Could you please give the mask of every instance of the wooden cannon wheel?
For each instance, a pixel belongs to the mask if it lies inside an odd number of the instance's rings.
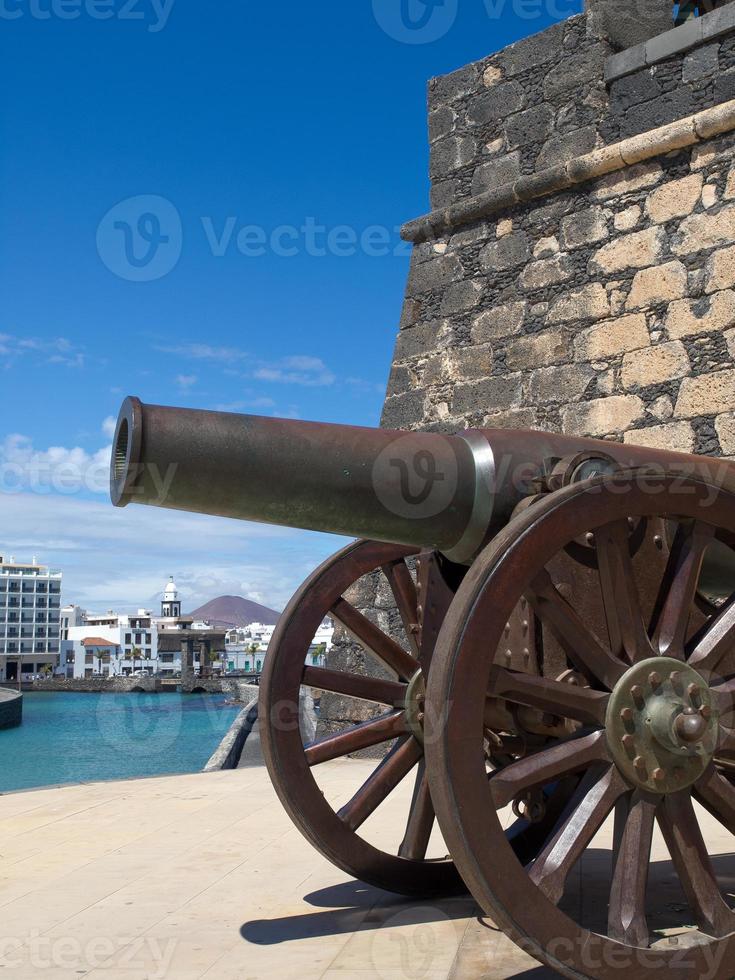
[[[732,542],[735,531],[735,496],[705,483],[658,475],[654,484],[643,475],[629,472],[570,486],[542,498],[518,515],[478,558],[458,590],[436,647],[427,695],[427,718],[443,719],[425,738],[431,792],[442,830],[458,869],[478,902],[515,942],[565,977],[604,980],[619,976],[729,979],[735,972],[735,915],[722,890],[732,891],[735,846],[715,863],[707,849],[700,806],[730,834],[735,834],[735,789],[731,777],[735,748],[732,726],[735,640],[735,593],[703,617],[697,592],[703,556],[715,537]],[[489,697],[540,710],[567,721],[569,731],[491,771],[487,764],[484,725]],[[522,596],[531,604],[541,629],[558,643],[575,673],[587,681],[573,687],[560,676],[533,676],[508,669],[503,659],[503,626]],[[534,860],[519,862],[504,830],[508,805],[573,775],[577,790]],[[581,612],[581,596],[564,596],[548,571],[581,538],[597,553],[588,584],[597,591],[603,629]],[[658,903],[649,885],[652,839],[657,825],[671,857],[674,873],[662,882],[680,884],[685,905]],[[670,549],[657,540],[662,559],[643,568],[633,560],[629,538],[641,519],[672,530]],[[570,874],[595,840],[587,867],[608,868],[608,879],[596,874],[595,892],[564,902],[578,881]],[[607,820],[615,814],[614,835]],[[606,866],[599,854],[607,846]]]
[[[441,894],[464,889],[450,859],[425,860],[435,817],[425,770],[421,722],[426,678],[434,645],[447,606],[453,595],[439,578],[431,552],[422,557],[417,586],[405,562],[417,549],[367,541],[356,541],[326,561],[299,589],[280,618],[266,657],[259,704],[259,714],[264,755],[275,788],[285,808],[305,837],[333,863],[356,878],[388,890],[409,895]],[[379,715],[306,744],[299,726],[299,700],[302,687],[331,692],[379,706]],[[338,621],[384,669],[379,677],[340,669],[304,665],[314,632],[328,614]],[[332,808],[313,775],[321,763],[388,742],[392,747],[361,788],[337,810]],[[401,646],[342,597],[363,576],[376,571],[386,577],[403,622],[407,643]],[[416,781],[401,843],[391,852],[383,851],[359,834],[361,827],[392,791],[407,777]]]

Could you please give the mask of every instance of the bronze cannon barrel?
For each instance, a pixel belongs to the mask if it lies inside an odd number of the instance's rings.
[[[559,459],[610,459],[622,467],[665,467],[685,474],[702,476],[722,486],[735,486],[735,465],[721,460],[528,430],[467,430],[456,435],[376,429],[143,404],[138,398],[128,397],[121,408],[114,440],[111,467],[111,498],[116,507],[135,503],[437,549],[455,561],[469,562],[487,540],[506,523],[519,501],[536,491]]]

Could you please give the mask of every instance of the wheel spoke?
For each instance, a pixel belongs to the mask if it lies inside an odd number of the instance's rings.
[[[407,639],[414,656],[418,656],[419,650],[418,638],[419,630],[418,601],[416,585],[404,560],[400,560],[381,567],[391,588],[403,625]]]
[[[690,653],[688,664],[699,671],[715,672],[725,656],[735,651],[735,595],[733,595],[723,607],[719,609],[716,616],[709,620],[695,636],[689,645]]]
[[[516,673],[501,667],[497,667],[492,670],[490,685],[494,697],[501,697],[554,715],[573,719],[586,724],[604,726],[609,695],[605,693],[558,682],[546,678],[520,673]]]
[[[659,800],[635,794],[631,803],[617,850],[615,869],[611,892],[608,921],[608,934],[610,938],[637,947],[647,947],[651,939],[645,912],[646,896],[656,811]]]
[[[610,766],[604,773],[590,771],[575,794],[569,808],[562,817],[561,826],[533,864],[529,877],[555,905],[561,900],[569,873],[580,858],[614,807],[616,800],[628,790],[628,786],[614,766]]]
[[[720,774],[714,765],[712,764],[696,784],[696,789],[701,801],[708,811],[733,834],[735,834],[735,788],[730,781]]]
[[[654,653],[646,628],[629,550],[629,528],[627,522],[616,521],[595,532],[595,542],[602,594],[612,653],[622,660],[628,659],[632,663],[651,657]]]
[[[538,616],[549,626],[569,658],[578,669],[586,673],[590,673],[611,690],[627,669],[626,665],[607,650],[587,628],[570,604],[563,598],[554,585],[548,572],[544,570],[533,580],[529,600]]]
[[[397,674],[400,679],[409,680],[417,672],[418,664],[402,647],[344,599],[340,598],[331,609],[331,615],[368,651],[378,658],[384,665]]]
[[[401,704],[405,698],[407,685],[389,680],[317,667],[306,666],[302,676],[302,684],[308,686],[354,698],[381,704],[392,705]]]
[[[399,856],[411,860],[423,860],[426,855],[435,819],[435,813],[429,790],[429,783],[424,759],[419,765],[413,797],[405,834],[399,849]]]
[[[715,704],[720,716],[727,716],[731,714],[735,711],[735,678],[732,678],[724,683],[711,689]]]
[[[735,931],[735,916],[721,895],[711,861],[696,816],[688,790],[665,797],[657,812],[659,824],[696,922],[703,932],[714,937],[722,937]]]
[[[424,753],[422,747],[413,736],[408,736],[397,743],[364,784],[346,805],[339,810],[338,815],[352,831],[356,831],[389,795],[416,764]]]
[[[656,604],[650,633],[654,638],[654,647],[658,655],[684,659],[686,636],[705,551],[714,536],[714,528],[699,522],[680,524],[677,530]]]
[[[381,743],[405,734],[406,730],[405,712],[401,710],[385,714],[375,719],[351,727],[345,731],[325,737],[305,747],[305,755],[308,765],[314,766]]]
[[[528,789],[554,782],[562,776],[585,770],[596,763],[609,761],[604,732],[596,732],[582,737],[566,740],[516,762],[490,775],[489,782],[495,808],[502,809]]]

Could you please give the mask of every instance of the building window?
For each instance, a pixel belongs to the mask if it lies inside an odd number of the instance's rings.
[[[148,645],[152,644],[151,643],[151,633],[146,633],[145,636],[145,643]]]
[[[125,634],[125,644],[129,646],[130,645],[132,641],[131,636],[131,632],[130,634],[129,632]]]

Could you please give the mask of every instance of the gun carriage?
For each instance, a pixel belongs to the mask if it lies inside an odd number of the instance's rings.
[[[735,914],[724,896],[733,879],[710,856],[702,812],[735,834],[735,465],[726,461],[532,431],[472,430],[455,435],[378,430],[150,406],[130,397],[122,406],[113,451],[111,490],[115,505],[139,503],[348,535],[358,538],[309,576],[281,616],[266,658],[259,703],[263,748],[273,783],[287,811],[310,842],[338,866],[361,880],[407,895],[438,895],[467,886],[483,908],[517,943],[564,976],[608,978],[627,968],[636,977],[731,977],[735,971]],[[614,814],[609,887],[594,916],[563,901],[570,875]],[[386,750],[365,783],[338,802],[315,779],[321,763],[379,747]],[[687,903],[683,919],[649,893],[650,854],[655,827],[662,833]],[[325,667],[305,663],[311,639],[325,616],[332,616],[361,647],[367,659],[339,657]],[[298,703],[305,690],[360,708],[309,741],[302,730]],[[414,780],[404,821],[393,844],[367,840],[369,819],[404,780]],[[350,601],[352,587],[367,576],[397,614],[377,621]],[[686,955],[666,937],[687,925]],[[437,821],[450,856],[432,852]]]

